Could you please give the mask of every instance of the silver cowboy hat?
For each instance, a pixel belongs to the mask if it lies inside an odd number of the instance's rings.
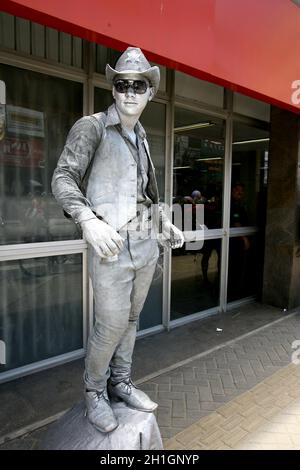
[[[112,84],[116,76],[120,76],[121,77],[129,74],[140,75],[140,74],[148,79],[151,85],[155,90],[155,94],[158,90],[160,79],[160,69],[156,66],[151,66],[144,55],[140,48],[128,47],[124,53],[120,56],[115,66],[115,69],[108,64],[106,66],[106,77],[108,82]]]

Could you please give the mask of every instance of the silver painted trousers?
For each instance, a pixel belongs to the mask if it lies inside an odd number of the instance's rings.
[[[136,232],[125,231],[119,234],[125,239],[123,250],[119,253],[117,261],[108,262],[100,259],[90,245],[88,250],[89,268],[89,274],[92,280],[94,295],[95,324],[89,338],[85,366],[84,381],[87,389],[102,391],[105,387],[109,377],[113,384],[121,381],[131,376],[132,357],[136,336],[137,322],[147,296],[153,277],[159,253],[157,240],[150,238],[148,234],[140,237]]]

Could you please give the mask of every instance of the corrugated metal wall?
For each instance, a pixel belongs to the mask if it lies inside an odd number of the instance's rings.
[[[15,17],[6,13],[0,12],[0,47],[4,49],[11,50],[34,57],[50,60],[58,63],[76,67],[77,68],[83,68],[82,46],[83,40],[65,33],[34,23],[30,21]]]

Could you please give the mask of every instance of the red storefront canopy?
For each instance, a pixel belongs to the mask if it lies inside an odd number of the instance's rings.
[[[166,66],[227,87],[231,89],[288,109],[300,114],[300,8],[290,0],[125,0],[36,0],[1,0],[2,10],[101,44],[121,50],[130,45],[138,46],[145,52],[149,59]]]

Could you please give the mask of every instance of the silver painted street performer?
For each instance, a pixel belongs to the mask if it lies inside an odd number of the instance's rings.
[[[173,248],[181,247],[184,241],[182,232],[171,223],[160,207],[155,171],[150,156],[145,131],[139,121],[142,111],[158,90],[160,77],[159,67],[151,66],[140,49],[131,47],[121,55],[114,69],[107,64],[105,77],[112,86],[114,104],[105,111],[79,119],[70,130],[66,143],[53,176],[52,185],[53,194],[66,213],[82,228],[84,238],[88,244],[89,273],[92,280],[95,304],[95,325],[89,339],[85,365],[85,397],[88,419],[100,432],[111,432],[119,425],[110,404],[110,400],[123,400],[128,406],[141,411],[152,412],[158,406],[147,395],[133,384],[131,378],[131,364],[136,335],[137,320],[142,309],[150,287],[159,254],[157,233],[159,229],[163,240]]]

